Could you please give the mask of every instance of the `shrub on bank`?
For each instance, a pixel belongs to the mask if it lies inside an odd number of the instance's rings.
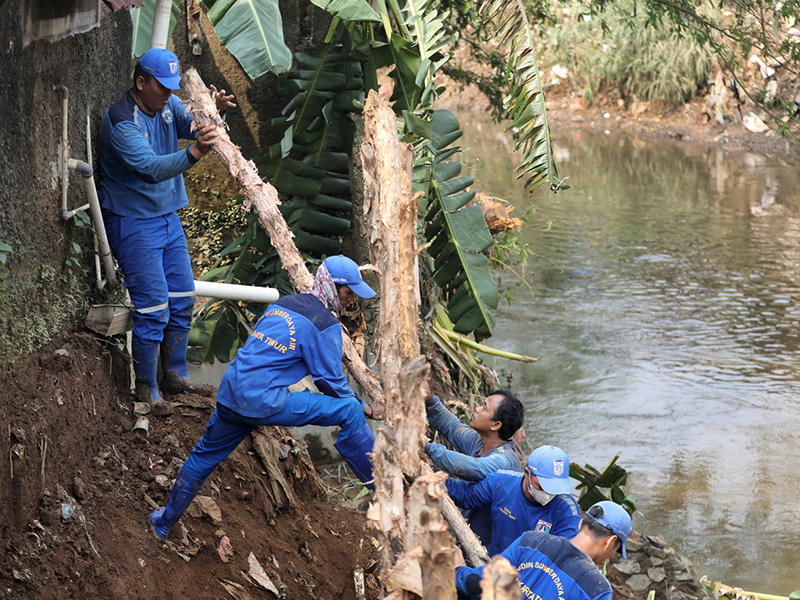
[[[695,96],[707,83],[713,62],[713,51],[688,37],[678,37],[665,27],[646,25],[644,16],[636,17],[634,1],[623,0],[606,9],[602,15],[588,15],[581,4],[574,2],[553,4],[553,12],[557,22],[540,25],[540,38],[543,44],[540,54],[551,65],[559,64],[567,67],[573,88],[590,105],[599,91],[610,87],[618,89],[623,98],[635,97],[641,100],[663,102],[670,105],[680,105]]]

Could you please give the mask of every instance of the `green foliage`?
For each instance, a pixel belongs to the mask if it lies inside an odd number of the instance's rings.
[[[327,39],[307,54],[296,55],[299,66],[281,85],[296,94],[273,125],[286,127],[282,141],[271,148],[269,157],[255,158],[258,168],[279,191],[282,203],[280,210],[293,231],[297,247],[310,259],[340,251],[340,238],[350,229],[350,185],[348,169],[354,129],[347,113],[361,110],[366,89],[377,89],[377,70],[391,64],[390,76],[394,79],[393,108],[403,118],[404,140],[415,144],[414,189],[423,191],[420,229],[431,243],[428,249],[433,277],[446,302],[455,331],[481,339],[491,335],[499,295],[493,279],[486,251],[493,242],[480,207],[472,205],[471,178],[459,177],[461,164],[448,160],[456,150],[448,147],[462,134],[453,114],[431,110],[441,90],[434,80],[449,58],[446,48],[454,40],[446,26],[448,15],[435,0],[376,0],[383,38],[375,30],[376,20],[361,0],[319,0],[318,4],[336,15]],[[489,12],[482,17],[494,23],[492,31],[514,44],[515,49],[504,65],[511,94],[508,105],[524,156],[523,174],[527,176],[531,190],[547,180],[555,190],[563,185],[556,174],[549,145],[549,132],[529,29],[519,4],[509,20],[500,3],[486,3]],[[226,248],[205,279],[279,287],[284,276],[277,255],[252,216],[246,232]],[[195,336],[202,358],[229,356],[236,337],[243,340],[256,309],[215,302],[204,305],[198,316],[202,330]],[[233,327],[236,335],[221,334],[222,326]]]
[[[73,216],[73,224],[78,227],[87,227],[92,228],[92,222],[90,216],[86,212],[82,210],[78,210]]]
[[[226,199],[223,207],[215,210],[202,211],[194,207],[189,207],[184,210],[181,216],[182,223],[193,254],[193,262],[197,268],[204,270],[212,267],[220,251],[231,241],[231,237],[239,235],[247,225],[245,214],[242,209],[242,197],[235,197]],[[209,195],[219,194],[219,190],[208,190]],[[186,176],[199,178],[194,172]],[[205,193],[206,188],[202,188],[201,193]]]
[[[797,16],[800,12],[800,0],[788,0],[777,3],[772,0],[749,0],[731,3],[695,2],[688,0],[644,0],[621,5],[599,0],[587,0],[576,5],[590,16],[597,17],[603,30],[611,30],[610,22],[619,20],[632,30],[642,27],[655,30],[662,35],[671,35],[677,44],[693,44],[709,49],[727,81],[734,80],[741,95],[756,104],[771,117],[778,131],[797,149],[796,138],[800,124],[797,119],[795,100],[800,61],[800,44],[795,36],[788,34],[789,28],[797,26]],[[766,86],[766,82],[759,74],[752,78],[747,71],[752,69],[746,58],[754,54],[776,69],[770,79],[779,82],[778,98],[760,94]],[[691,62],[666,55],[668,60],[679,63]]]
[[[447,160],[456,151],[449,146],[463,135],[458,120],[450,111],[434,111],[430,122],[429,139],[423,138],[425,151],[419,152],[414,171],[414,192],[423,191],[427,200],[426,206],[424,236],[430,244],[427,251],[433,262],[433,279],[441,289],[447,303],[449,317],[456,332],[466,334],[473,333],[478,340],[491,336],[495,318],[490,310],[497,308],[499,296],[485,251],[491,246],[493,241],[480,207],[476,205],[467,206],[475,196],[475,192],[466,190],[472,183],[472,177],[460,177],[461,163]],[[425,132],[419,123],[413,128],[418,132]]]
[[[69,243],[67,254],[65,260],[65,264],[69,267],[74,267],[82,270],[80,259],[82,254],[82,249],[80,245],[76,242],[73,241]]]
[[[307,54],[297,53],[296,58],[300,68],[290,73],[282,84],[282,89],[296,92],[283,111],[284,115],[273,123],[287,128],[283,140],[270,149],[270,157],[257,157],[254,162],[279,192],[282,203],[278,208],[295,236],[294,243],[311,264],[319,257],[340,252],[342,236],[349,230],[352,207],[348,167],[355,127],[347,114],[361,109],[364,93],[360,62],[351,55],[352,39],[346,27],[340,26],[334,39],[313,49]],[[274,287],[283,294],[294,293],[276,252],[254,214],[249,214],[245,233],[223,250],[213,268],[201,277],[205,280]],[[239,343],[244,342],[249,334],[250,323],[264,311],[264,305],[252,303],[243,304],[228,301],[206,303],[195,313],[197,333],[190,337],[190,360],[228,359]]]
[[[462,35],[478,63],[484,66],[480,74],[464,70],[444,69],[450,76],[461,82],[476,84],[491,102],[493,115],[496,120],[510,120],[508,127],[514,138],[523,161],[517,169],[520,177],[526,177],[526,186],[530,193],[546,182],[553,192],[568,188],[558,174],[552,153],[549,126],[533,36],[526,7],[521,0],[480,0],[459,14],[456,21],[469,23],[469,27],[463,27]],[[533,2],[537,18],[546,18],[547,4]],[[465,7],[460,0],[447,0],[446,5],[463,11]]]
[[[281,17],[278,0],[216,0],[208,12],[208,17],[219,39],[236,58],[250,77],[254,79],[267,72],[280,73],[288,71],[292,62],[292,53],[284,42]]]
[[[381,23],[380,17],[366,0],[312,0],[312,3],[318,6],[335,17],[345,21],[374,22]]]
[[[632,515],[636,508],[634,497],[625,493],[622,488],[627,482],[627,471],[615,463],[622,454],[618,452],[606,468],[601,472],[587,464],[581,467],[576,464],[570,464],[570,477],[580,482],[576,489],[580,491],[578,503],[583,510],[587,510],[598,501],[610,500],[619,504]]]
[[[130,9],[133,25],[133,31],[131,51],[132,60],[134,60],[141,56],[150,49],[152,29],[153,24],[156,0],[143,0],[142,6]],[[176,15],[180,14],[181,0],[173,0],[172,11],[170,21],[168,37],[171,38],[176,22]]]
[[[12,247],[8,244],[0,241],[0,265],[5,266],[9,255],[13,252]]]
[[[647,26],[648,15],[633,16],[633,0],[622,0],[601,15],[584,15],[574,2],[563,8],[561,14],[569,16],[558,26],[545,31],[543,51],[552,64],[560,64],[568,67],[571,79],[581,88],[584,101],[591,102],[599,90],[608,86],[616,87],[624,97],[634,96],[647,101],[660,101],[673,106],[681,104],[697,94],[700,87],[706,85],[713,64],[713,51],[708,45],[671,31],[665,27]]]
[[[404,111],[416,111],[429,112],[442,89],[435,86],[434,75],[449,58],[449,54],[444,50],[453,40],[453,36],[448,36],[444,24],[448,14],[437,11],[438,3],[434,0],[407,0],[401,8],[395,3],[391,3],[394,18],[398,22],[401,35],[392,35],[390,44],[395,67],[389,74],[395,80],[394,92],[391,99],[395,103],[393,108],[399,115]]]

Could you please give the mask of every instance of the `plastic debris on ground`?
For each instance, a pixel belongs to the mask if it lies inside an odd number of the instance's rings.
[[[250,577],[265,589],[271,592],[277,596],[280,596],[280,593],[266,573],[252,552],[248,555],[249,573]]]
[[[757,133],[762,133],[769,130],[769,127],[757,116],[753,112],[749,112],[743,119],[743,124],[745,128],[752,132]]]

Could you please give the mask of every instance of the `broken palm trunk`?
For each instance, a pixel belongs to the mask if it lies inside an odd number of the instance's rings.
[[[499,555],[494,557],[490,563],[484,569],[481,583],[482,595],[482,600],[520,600],[522,596],[522,592],[518,580],[517,571],[505,557]]]
[[[418,333],[417,254],[416,239],[417,199],[412,196],[413,149],[398,140],[395,115],[388,104],[372,90],[365,105],[365,136],[361,149],[364,183],[364,208],[370,239],[371,263],[377,267],[380,276],[382,294],[376,335],[382,385],[385,392],[387,413],[386,421],[378,430],[372,456],[375,481],[375,496],[367,517],[383,536],[382,553],[388,586],[395,598],[409,598],[412,594],[429,598],[451,599],[455,597],[454,572],[454,547],[441,515],[446,513],[459,523],[455,529],[469,532],[473,539],[460,540],[467,546],[482,548],[458,512],[444,513],[441,506],[449,499],[442,484],[447,474],[433,473],[421,460],[426,423],[425,400],[429,395],[428,378],[431,366],[420,352]],[[406,481],[414,481],[406,495]]]
[[[280,203],[276,189],[270,184],[262,180],[254,163],[245,159],[238,147],[231,142],[226,126],[219,114],[213,97],[194,68],[190,68],[182,76],[182,87],[188,98],[187,102],[197,124],[212,123],[218,126],[218,138],[213,150],[239,184],[245,199],[243,206],[245,210],[255,209],[259,218],[281,260],[282,266],[286,270],[295,289],[302,293],[311,289],[313,278],[292,239],[294,235],[277,207]],[[353,377],[376,404],[384,404],[383,392],[377,380],[367,367],[347,333],[343,328],[344,361]]]

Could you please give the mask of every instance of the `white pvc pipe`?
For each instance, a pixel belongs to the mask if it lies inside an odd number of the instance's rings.
[[[227,300],[235,300],[252,302],[271,303],[277,301],[279,297],[279,293],[277,289],[224,283],[203,281],[195,280],[195,292],[197,296],[210,297]]]
[[[150,48],[166,48],[168,44],[168,39],[172,5],[172,0],[156,0],[151,38]]]
[[[73,159],[69,159],[69,168],[78,171],[83,177],[86,190],[89,202],[89,207],[94,229],[97,236],[100,256],[103,262],[107,282],[110,287],[116,285],[116,278],[111,250],[107,237],[91,166],[87,163]],[[102,282],[98,281],[98,286],[102,288]]]

